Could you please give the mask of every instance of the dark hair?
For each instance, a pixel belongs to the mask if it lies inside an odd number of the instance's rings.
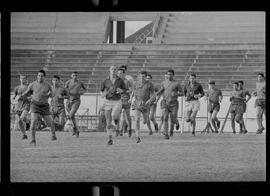
[[[46,72],[43,70],[39,70],[38,73],[43,73],[44,76],[46,76]]]
[[[168,72],[173,74],[174,76],[174,70],[173,69],[169,69],[167,72],[168,74]]]
[[[259,73],[256,75],[261,75],[264,79],[265,77],[263,73]]]
[[[146,75],[152,79],[152,75],[150,74],[148,74]]]
[[[118,68],[123,69],[126,71],[127,70],[127,66],[126,65],[122,65]]]
[[[147,72],[145,71],[141,71],[140,74],[143,75],[147,76]]]
[[[240,83],[243,85],[244,85],[244,81],[240,80],[240,81],[237,82]]]
[[[54,75],[53,78],[55,78],[59,80],[60,80],[60,77],[58,75]]]
[[[73,71],[72,74],[74,73],[77,74],[79,73],[77,71]]]
[[[189,73],[189,76],[193,76],[196,77],[196,74],[195,73],[191,73],[190,75]]]
[[[125,69],[121,68],[118,68],[118,71],[123,71],[121,72],[125,73]]]

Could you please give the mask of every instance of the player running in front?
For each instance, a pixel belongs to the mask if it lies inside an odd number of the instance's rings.
[[[15,112],[18,120],[17,122],[22,133],[22,139],[27,139],[26,129],[25,131],[26,126],[24,126],[24,123],[26,123],[26,118],[29,112],[30,108],[30,101],[29,97],[22,97],[21,95],[26,91],[28,86],[27,84],[27,80],[26,76],[22,75],[20,75],[20,85],[15,87],[14,92],[13,101],[17,96],[17,103],[15,108]],[[14,127],[16,127],[15,125]]]
[[[189,75],[189,79],[188,83],[184,86],[185,103],[186,117],[186,122],[190,123],[190,124],[192,127],[192,135],[195,136],[196,120],[197,113],[200,109],[200,103],[199,98],[203,97],[204,95],[204,91],[202,85],[196,81],[196,74],[193,73]]]
[[[135,128],[136,142],[139,143],[141,142],[140,135],[140,121],[141,113],[143,116],[143,123],[145,124],[147,123],[149,129],[150,122],[149,118],[150,106],[151,101],[150,98],[154,97],[154,87],[152,83],[146,80],[147,72],[145,71],[141,71],[138,77],[139,79],[134,84],[133,92],[130,101],[130,103],[134,95],[135,99],[134,103],[135,107]]]
[[[71,77],[72,78],[65,83],[65,88],[68,89],[69,97],[66,103],[67,117],[72,120],[74,126],[73,131],[73,135],[76,135],[77,139],[79,136],[79,130],[76,121],[75,115],[79,108],[81,103],[80,96],[84,94],[86,92],[86,88],[84,84],[80,81],[78,80],[77,75],[78,77],[78,72],[74,71],[76,72],[72,72]]]
[[[262,123],[263,119],[263,113],[265,116],[266,108],[266,90],[265,77],[263,73],[258,73],[257,77],[258,81],[257,83],[256,81],[256,88],[254,92],[253,91],[253,95],[257,97],[255,101],[256,113],[257,113],[256,117],[257,123],[258,128],[256,133],[259,134],[263,133],[264,128]]]
[[[181,85],[178,81],[174,80],[173,75],[174,77],[174,70],[171,69],[167,71],[168,79],[168,80],[163,81],[161,85],[161,88],[157,94],[158,98],[157,97],[157,101],[162,94],[163,94],[162,107],[164,114],[163,112],[164,128],[164,132],[163,132],[165,139],[169,139],[169,137],[168,130],[169,126],[168,119],[169,121],[169,116],[171,116],[170,131],[170,136],[173,136],[173,131],[174,125],[175,123],[178,130],[179,128],[179,123],[177,119],[178,113],[179,104],[178,99],[179,96],[183,96],[183,93]]]
[[[40,115],[42,116],[49,128],[50,126],[51,128],[51,140],[57,140],[55,133],[55,128],[50,110],[50,105],[49,107],[48,99],[52,91],[51,85],[45,81],[44,76],[45,78],[46,74],[44,70],[40,70],[37,76],[37,80],[33,82],[28,86],[27,90],[21,95],[22,99],[28,98],[27,97],[31,94],[32,94],[32,98],[30,106],[31,119],[30,130],[32,133],[32,139],[30,144],[32,144],[36,145],[36,136],[35,138],[36,129],[35,125]]]
[[[111,65],[113,66],[110,66],[110,75],[102,82],[101,87],[101,97],[105,98],[103,106],[104,107],[106,123],[106,129],[109,139],[107,143],[108,145],[112,145],[113,144],[112,135],[114,129],[117,133],[119,130],[119,126],[120,116],[122,108],[121,93],[124,93],[126,89],[126,86],[123,80],[117,76],[117,72],[116,74],[117,69],[115,65]]]
[[[207,92],[206,93],[206,99],[208,96],[209,100],[207,109],[209,114],[208,113],[209,121],[214,129],[214,132],[217,133],[218,133],[218,129],[220,128],[220,122],[217,117],[217,115],[220,109],[220,103],[222,102],[222,98],[223,98],[221,90],[216,87],[215,82],[216,81],[210,80],[208,84],[209,88]]]

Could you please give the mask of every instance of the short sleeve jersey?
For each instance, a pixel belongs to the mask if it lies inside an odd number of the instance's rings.
[[[136,100],[140,101],[144,101],[145,102],[149,99],[150,99],[151,94],[155,93],[154,92],[154,87],[153,83],[152,83],[148,81],[144,81],[146,82],[142,83],[138,81],[137,81],[135,82],[134,83],[134,95],[136,99]]]
[[[257,99],[266,99],[266,90],[265,81],[263,82],[258,82],[256,83],[256,87]]]
[[[52,87],[52,93],[51,106],[58,107],[64,107],[64,100],[63,98],[59,98],[59,96],[67,96],[68,94],[68,93],[67,89],[66,89],[62,87],[58,87],[56,88]]]
[[[21,96],[27,89],[29,87],[26,85],[18,85],[20,86],[16,86],[14,90],[14,94],[17,95]],[[16,110],[20,110],[23,105],[26,104],[30,104],[30,102],[26,97],[21,100],[18,100],[17,104],[16,105]]]
[[[215,103],[219,103],[219,96],[222,96],[222,92],[221,90],[217,88],[215,88],[207,90],[207,93],[206,93],[209,98],[209,102]]]
[[[173,103],[178,101],[178,92],[182,92],[182,88],[180,83],[174,80],[172,81],[167,80],[169,81],[163,81],[161,85],[161,88],[164,89],[163,92],[163,96],[167,103]]]
[[[108,100],[120,100],[122,95],[117,92],[117,88],[119,88],[125,91],[126,90],[126,86],[124,82],[121,78],[117,77],[113,84],[109,77],[108,76],[101,84],[101,89],[100,89],[103,93],[103,91],[107,91],[106,98]]]
[[[200,83],[196,82],[194,83],[193,87],[192,87],[189,81],[184,87],[184,93],[187,98],[187,101],[196,100],[198,100],[198,98],[195,98],[194,95],[196,95],[200,93],[202,97],[203,95],[204,97],[204,93],[203,88]]]
[[[74,81],[72,79],[68,80],[65,84],[65,88],[68,89],[70,98],[69,97],[70,101],[79,100],[80,98],[80,93],[81,89],[87,90],[86,89],[86,88],[82,82],[80,81]]]
[[[22,94],[24,95],[30,92],[34,93],[33,94],[32,97],[32,101],[42,104],[48,104],[48,100],[49,94],[51,91],[51,87],[48,83],[44,81],[45,82],[40,83],[36,81],[33,81],[28,87],[28,89]]]

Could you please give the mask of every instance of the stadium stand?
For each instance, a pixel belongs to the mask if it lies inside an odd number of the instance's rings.
[[[199,81],[206,87],[209,79],[214,79],[219,87],[224,90],[229,90],[233,80],[244,80],[247,89],[254,89],[256,80],[255,72],[265,71],[265,43],[264,26],[261,14],[256,13],[245,19],[246,13],[235,15],[221,14],[220,16],[214,12],[208,16],[201,13],[173,13],[164,13],[148,14],[147,17],[153,20],[152,28],[153,44],[126,43],[120,44],[105,44],[107,33],[108,21],[110,17],[117,17],[116,13],[111,14],[105,13],[88,13],[84,15],[80,12],[77,17],[70,18],[64,13],[44,13],[35,15],[22,13],[11,17],[11,91],[18,83],[18,74],[27,74],[30,81],[36,79],[36,71],[40,69],[46,70],[49,79],[55,74],[59,74],[64,81],[68,80],[72,71],[78,71],[81,79],[88,87],[88,92],[96,92],[101,82],[108,74],[109,67],[112,63],[117,65],[128,64],[128,73],[135,78],[139,71],[144,70],[148,71],[152,74],[154,82],[161,82],[164,78],[165,71],[169,68],[174,68],[177,80],[184,81],[189,73],[195,72]],[[73,21],[83,21],[80,24]]]

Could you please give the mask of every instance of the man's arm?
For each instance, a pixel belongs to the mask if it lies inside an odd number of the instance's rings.
[[[250,95],[249,91],[246,91],[246,96],[248,96],[248,97],[245,102],[247,103],[251,98],[251,93]]]
[[[32,94],[33,90],[32,87],[33,89],[33,83],[30,83],[32,84],[28,84],[30,85],[28,86],[26,91],[22,93],[21,98],[23,98],[23,99],[28,97]]]
[[[204,96],[204,94],[205,94],[203,89],[201,85],[199,85],[198,88],[199,94],[194,95],[195,98],[200,98]]]
[[[14,91],[14,95],[12,99],[14,100],[18,94],[18,87],[15,87]]]
[[[81,90],[79,92],[80,95],[83,95],[87,90],[87,89],[83,83],[81,81]]]
[[[219,103],[221,103],[223,98],[223,95],[221,89],[219,92]]]

